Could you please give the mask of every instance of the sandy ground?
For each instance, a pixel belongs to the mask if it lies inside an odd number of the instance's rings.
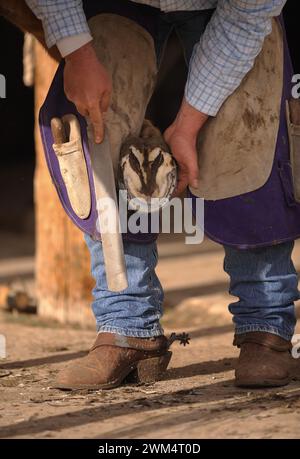
[[[261,390],[246,390],[235,388],[233,383],[234,367],[238,353],[232,345],[233,329],[227,307],[230,297],[225,293],[227,280],[222,270],[222,251],[216,246],[209,244],[201,248],[201,253],[194,253],[192,249],[166,244],[160,247],[161,259],[158,271],[166,290],[166,314],[163,322],[167,333],[174,331],[190,331],[192,337],[191,344],[185,348],[175,343],[170,367],[163,380],[154,384],[136,386],[128,385],[109,391],[87,392],[65,392],[52,389],[51,383],[57,371],[73,359],[80,357],[91,345],[95,337],[94,330],[84,330],[44,322],[36,317],[16,316],[5,313],[0,314],[0,332],[6,335],[8,357],[0,362],[0,438],[225,438],[300,438],[300,360],[295,360],[294,381],[286,388]],[[299,251],[298,245],[294,254],[298,259]],[[173,270],[170,276],[170,262]]]

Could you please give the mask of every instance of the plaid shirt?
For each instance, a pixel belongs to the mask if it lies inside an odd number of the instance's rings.
[[[212,116],[216,115],[221,106],[226,99],[239,85],[244,77],[253,66],[255,58],[261,50],[265,36],[271,32],[271,18],[280,14],[286,0],[143,0],[134,2],[159,8],[166,12],[184,10],[198,10],[216,8],[215,12],[199,42],[194,48],[193,55],[190,62],[188,78],[185,91],[186,100],[198,110]],[[34,12],[43,22],[48,47],[61,43],[67,37],[72,37],[76,40],[80,35],[87,37],[86,42],[90,40],[90,33],[80,0],[25,0]]]

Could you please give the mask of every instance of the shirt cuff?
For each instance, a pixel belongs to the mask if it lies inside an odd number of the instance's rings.
[[[90,34],[90,30],[87,21],[86,17],[83,10],[79,10],[75,8],[70,8],[63,12],[61,11],[55,15],[51,14],[43,16],[43,24],[47,46],[50,48],[55,45],[61,40],[65,38],[75,36],[81,34]]]
[[[209,116],[216,116],[222,105],[227,98],[231,93],[218,92],[209,87],[203,84],[198,83],[196,88],[193,88],[191,84],[187,83],[185,90],[185,98],[190,105],[199,111]]]
[[[90,33],[81,33],[79,34],[63,38],[57,41],[56,45],[62,57],[64,57],[72,53],[86,44],[92,41],[93,39]]]

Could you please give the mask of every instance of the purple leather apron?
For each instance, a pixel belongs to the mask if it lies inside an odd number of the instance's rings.
[[[63,78],[64,66],[64,61],[62,61],[56,73],[44,103],[41,108],[39,116],[39,123],[46,161],[53,182],[55,186],[60,200],[67,214],[78,228],[91,236],[95,239],[102,239],[97,227],[97,218],[96,199],[94,190],[93,177],[87,137],[87,127],[85,119],[77,110],[74,104],[67,99],[64,90]],[[72,208],[63,178],[61,174],[58,161],[52,146],[54,142],[51,130],[51,120],[54,116],[60,118],[66,114],[73,114],[77,116],[80,124],[83,147],[87,168],[91,192],[91,211],[88,217],[84,219],[79,218]],[[125,16],[137,22],[145,28],[153,37],[156,33],[156,26],[159,10],[145,5],[139,5],[125,0],[112,2],[109,0],[89,0],[84,2],[84,7],[86,15],[88,19],[100,13],[113,13]],[[129,232],[123,235],[124,240],[127,240],[145,243],[153,241],[157,238],[157,233],[148,234],[142,233],[133,234]]]
[[[294,201],[288,137],[285,109],[286,100],[291,99],[291,91],[293,70],[282,19],[281,21],[284,34],[284,77],[280,117],[280,123],[273,166],[270,177],[263,187],[255,191],[243,194],[239,196],[215,201],[205,201],[205,217],[204,221],[205,233],[209,238],[222,244],[236,247],[241,249],[258,247],[276,244],[286,241],[293,240],[300,237],[300,205]],[[193,203],[197,198],[193,196]]]

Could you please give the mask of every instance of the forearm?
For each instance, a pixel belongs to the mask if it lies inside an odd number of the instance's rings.
[[[92,40],[91,34],[87,22],[83,9],[81,0],[57,0],[53,1],[45,0],[26,0],[26,2],[38,18],[42,20],[45,34],[46,43],[49,48],[56,44],[63,57],[73,52]]]
[[[196,109],[187,102],[186,99],[183,99],[180,109],[175,120],[173,124],[177,129],[185,133],[191,139],[195,141],[198,134],[199,130],[205,123],[209,116]]]
[[[259,53],[263,45],[264,39],[271,31],[271,17],[279,15],[286,0],[219,0],[217,8],[200,41],[195,47],[189,70],[189,75],[185,91],[185,99],[196,109],[208,115],[215,116],[225,100],[240,84],[243,78],[252,68],[256,57]]]

